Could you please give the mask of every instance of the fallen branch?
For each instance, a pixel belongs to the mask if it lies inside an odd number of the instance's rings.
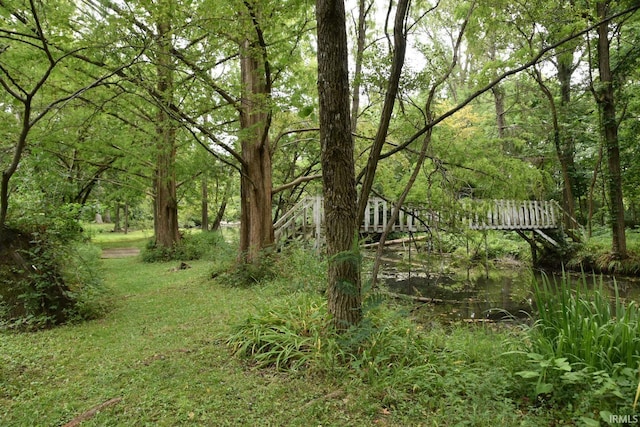
[[[384,241],[386,242],[383,244],[386,246],[395,244],[411,242],[412,241],[420,241],[425,240],[431,236],[426,236],[410,237]],[[362,245],[363,248],[367,248],[376,247],[379,245],[379,242],[373,242],[375,243],[370,243]]]
[[[417,296],[405,294],[400,294],[389,292],[385,293],[391,297],[397,299],[411,299],[411,300],[423,303],[445,303],[460,302],[458,301],[452,301],[435,298]]]
[[[99,412],[105,408],[116,404],[123,400],[121,397],[116,397],[102,403],[96,406],[81,414],[69,422],[63,425],[63,427],[74,427],[78,426],[81,422],[85,421],[95,416]]]

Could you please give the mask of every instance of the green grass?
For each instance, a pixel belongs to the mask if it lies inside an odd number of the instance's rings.
[[[131,230],[126,234],[123,232],[113,232],[113,224],[103,224],[83,223],[82,226],[85,234],[90,238],[92,243],[98,246],[102,249],[129,247],[135,247],[142,249],[145,245],[153,236],[153,230]]]
[[[32,333],[0,333],[0,426],[59,426],[97,405],[114,398],[123,399],[84,422],[82,426],[226,426],[308,425],[357,426],[450,426],[457,425],[498,426],[524,425],[539,426],[572,418],[563,412],[527,408],[513,392],[514,373],[522,368],[524,357],[502,355],[519,347],[523,336],[514,330],[468,327],[417,326],[397,314],[377,315],[375,328],[351,337],[352,345],[342,359],[348,364],[327,364],[322,370],[306,369],[303,363],[292,368],[259,367],[250,359],[235,356],[227,341],[248,318],[265,319],[264,312],[272,305],[274,315],[287,308],[295,313],[294,294],[309,302],[310,310],[300,311],[302,319],[288,318],[287,325],[306,331],[305,316],[317,317],[322,277],[314,277],[319,270],[307,258],[293,255],[279,260],[279,278],[250,287],[233,287],[221,279],[208,279],[217,266],[214,261],[192,261],[190,270],[170,271],[175,263],[142,264],[138,258],[103,260],[103,268],[113,308],[103,319]],[[411,337],[410,348],[403,345],[403,336]]]

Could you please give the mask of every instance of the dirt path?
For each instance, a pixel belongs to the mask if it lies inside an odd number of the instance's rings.
[[[101,258],[106,259],[124,258],[137,256],[140,252],[140,248],[134,248],[130,247],[128,248],[113,248],[103,249],[102,252]]]

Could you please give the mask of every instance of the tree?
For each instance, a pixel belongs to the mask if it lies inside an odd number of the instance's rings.
[[[174,66],[171,18],[175,7],[172,0],[160,2],[159,7],[155,14],[157,35],[156,62],[155,66],[157,71],[157,112],[155,124],[156,128],[156,166],[154,184],[154,218],[155,244],[163,248],[173,248],[180,240],[178,216],[177,188],[175,167],[176,159],[176,125],[170,114],[171,107],[174,103]]]
[[[267,58],[266,44],[260,22],[260,12],[254,3],[247,1],[245,2],[252,26],[253,34],[248,34],[240,47],[241,76],[242,92],[240,115],[240,133],[242,158],[241,167],[241,207],[240,254],[244,262],[253,263],[259,262],[260,252],[274,243],[274,234],[272,218],[272,171],[271,158],[272,154],[269,142],[269,132],[271,117],[269,106],[271,94],[271,75],[270,64]]]
[[[324,201],[326,223],[332,225],[326,228],[326,238],[327,254],[329,258],[327,295],[329,312],[333,317],[333,324],[337,330],[342,331],[353,325],[358,324],[362,318],[360,268],[359,257],[352,252],[356,236],[357,198],[355,181],[354,144],[351,134],[351,126],[349,100],[348,59],[344,0],[316,0],[318,54],[318,89],[320,112],[320,135]]]
[[[7,43],[0,59],[0,84],[5,91],[15,101],[6,107],[20,122],[15,142],[11,150],[10,161],[4,165],[0,182],[0,236],[6,224],[9,204],[9,185],[12,178],[17,171],[27,146],[30,133],[41,120],[56,109],[79,98],[89,90],[104,84],[117,74],[130,65],[124,62],[114,70],[88,80],[84,79],[81,84],[77,84],[77,79],[69,79],[76,84],[72,90],[47,92],[54,79],[64,80],[68,72],[76,66],[73,55],[52,44],[57,36],[47,34],[41,19],[41,10],[34,0],[30,0],[24,9],[7,7],[4,3],[0,4],[13,18],[14,25],[0,28],[0,37]],[[68,27],[60,32],[69,31]]]
[[[616,116],[616,110],[614,80],[610,60],[609,22],[608,20],[613,2],[607,0],[596,2],[596,15],[599,22],[597,29],[597,51],[599,78],[599,86],[596,92],[596,99],[601,110],[602,120],[602,129],[605,147],[607,155],[608,175],[607,179],[610,203],[610,223],[612,234],[612,256],[617,259],[623,259],[627,257],[626,239],[624,217],[624,209],[620,160],[620,151],[618,137],[618,124]]]

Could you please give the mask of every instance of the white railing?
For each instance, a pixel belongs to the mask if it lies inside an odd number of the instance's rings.
[[[562,217],[560,208],[555,201],[530,201],[496,200],[492,201],[468,200],[460,203],[460,211],[452,216],[464,220],[471,229],[478,230],[500,229],[505,230],[538,230],[559,228]],[[274,225],[275,240],[301,237],[305,239],[314,240],[317,247],[321,245],[324,223],[324,202],[322,196],[304,198],[282,216]],[[398,232],[413,232],[426,231],[428,227],[438,227],[439,223],[448,222],[438,214],[423,208],[408,207],[401,210],[391,229]],[[387,225],[393,207],[392,203],[380,198],[370,198],[367,204],[363,222],[360,228],[363,232],[382,233]]]
[[[487,229],[522,230],[549,229],[559,228],[561,217],[559,206],[553,201],[524,201],[502,200],[495,200],[492,204],[486,205],[484,212],[476,213],[469,218],[469,228],[479,230]]]

